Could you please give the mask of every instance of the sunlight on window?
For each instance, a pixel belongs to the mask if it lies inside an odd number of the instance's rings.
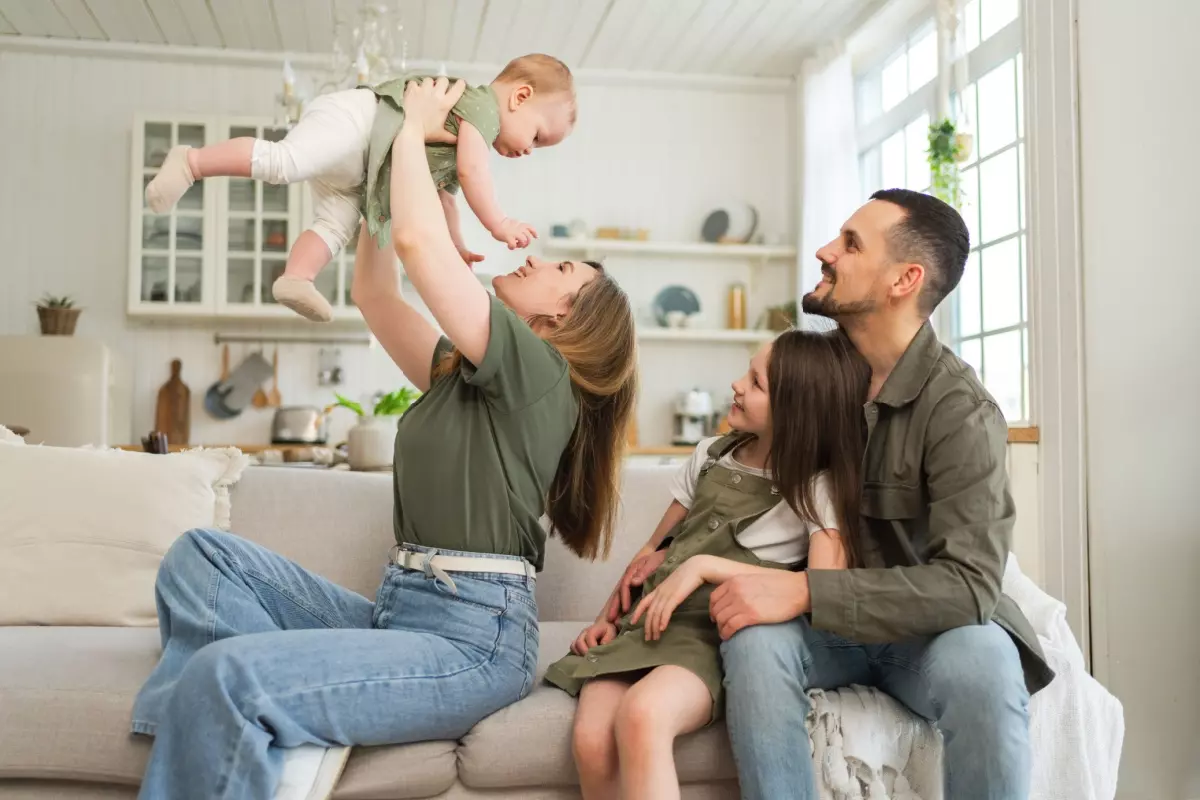
[[[901,188],[905,186],[905,162],[904,133],[901,129],[882,143],[881,150],[881,188]]]
[[[907,81],[908,63],[907,55],[904,51],[884,65],[881,75],[882,107],[884,111],[890,110],[904,99],[909,94]]]
[[[928,113],[922,115],[908,125],[905,129],[907,160],[905,183],[906,188],[923,191],[930,187],[931,179],[931,174],[927,159],[928,139],[930,120]]]
[[[981,227],[980,244],[986,244],[1018,231],[1019,222],[1018,183],[1016,149],[1009,149],[994,157],[983,162],[980,167],[979,188],[981,199]]]
[[[1015,330],[988,336],[983,339],[983,381],[985,386],[997,401],[1006,419],[1010,421],[1021,420],[1024,416],[1022,411],[1023,401],[1022,378],[1022,331]]]
[[[982,295],[985,299],[983,306],[983,324],[985,329],[991,330],[1019,325],[1021,321],[1020,273],[1019,238],[1012,238],[993,246],[985,248],[980,252],[982,277]]]
[[[1019,12],[1019,0],[983,0],[981,9],[980,40],[985,41],[1000,31],[1011,22],[1017,19]]]
[[[978,97],[978,119],[977,123],[979,155],[984,157],[1013,142],[1017,137],[1017,99],[1014,66],[1014,60],[1010,59],[980,78],[977,85]]]
[[[914,40],[911,45],[908,53],[909,63],[909,72],[908,89],[910,93],[919,89],[937,76],[938,64],[937,37],[936,30],[932,29],[920,37]]]

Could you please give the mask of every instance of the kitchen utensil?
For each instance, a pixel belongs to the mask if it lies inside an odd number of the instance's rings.
[[[273,378],[272,388],[268,394],[268,402],[271,407],[279,407],[281,404],[281,395],[278,386],[278,347],[274,350],[272,362]]]
[[[705,219],[702,225],[701,236],[704,241],[712,243],[718,242],[728,233],[730,221],[728,212],[723,209],[717,209],[710,213]]]
[[[255,390],[271,373],[271,365],[258,353],[253,353],[245,359],[230,373],[228,369],[228,346],[223,352],[222,374],[228,377],[212,386],[206,392],[204,406],[216,419],[229,419],[241,413],[250,402]]]
[[[747,243],[752,239],[758,227],[759,221],[759,214],[755,207],[746,203],[731,203],[725,209],[728,215],[728,225],[726,233],[719,241],[734,243]]]
[[[340,348],[321,348],[318,352],[318,386],[335,386],[342,384],[343,373],[340,361],[341,356]]]
[[[240,410],[231,410],[223,403],[223,396],[220,390],[229,380],[229,345],[225,344],[222,349],[221,370],[219,381],[215,383],[206,391],[203,403],[210,415],[219,420],[230,419],[240,414]]]
[[[701,307],[699,301],[694,292],[686,287],[677,285],[671,285],[659,292],[653,303],[653,312],[656,320],[661,327],[683,327],[679,325],[670,325],[668,318],[669,312],[680,312],[688,317],[699,313]]]
[[[169,444],[166,434],[160,431],[154,431],[142,438],[143,451],[147,453],[158,454],[165,454],[169,453]]]
[[[569,229],[567,225],[563,224],[555,224],[551,226],[551,236],[555,238],[567,238],[569,235]]]
[[[171,372],[169,380],[160,388],[157,396],[155,429],[165,433],[168,443],[172,445],[187,445],[190,435],[190,389],[181,379],[181,370],[182,364],[180,358],[171,361]]]
[[[251,401],[252,405],[256,408],[264,408],[270,405],[269,398],[261,383],[256,389]],[[259,353],[261,357],[261,348]]]
[[[272,424],[272,444],[325,444],[328,438],[327,416],[318,408],[311,406],[294,406],[277,408]]]

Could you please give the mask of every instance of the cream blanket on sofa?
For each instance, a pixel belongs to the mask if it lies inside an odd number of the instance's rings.
[[[1082,653],[1066,622],[1065,607],[1021,573],[1015,558],[1010,555],[1002,590],[1014,599],[1033,625],[1056,679],[1030,700],[1030,726],[1032,753],[1031,800],[1110,800],[1115,796],[1118,764],[1125,730],[1121,704],[1086,672]],[[941,735],[928,723],[911,714],[892,698],[875,689],[853,686],[829,692],[811,691],[810,737],[822,800],[941,800]]]

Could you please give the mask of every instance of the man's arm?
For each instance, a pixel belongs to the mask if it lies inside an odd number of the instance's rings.
[[[1015,511],[1009,491],[1005,459],[1008,428],[999,410],[990,402],[961,394],[946,398],[933,413],[923,459],[930,504],[928,562],[922,565],[881,569],[809,570],[808,579],[813,626],[861,642],[892,641],[906,637],[936,634],[952,628],[990,622],[1000,596],[1003,573],[1009,551]]]

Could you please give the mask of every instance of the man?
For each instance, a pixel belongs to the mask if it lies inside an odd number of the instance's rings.
[[[872,383],[863,414],[868,436],[863,465],[861,569],[775,573],[736,577],[714,590],[710,610],[722,636],[728,723],[743,796],[746,800],[818,799],[806,727],[807,689],[831,689],[854,683],[878,687],[942,729],[945,800],[1017,800],[1028,796],[1030,764],[1027,709],[1029,697],[1053,679],[1030,625],[1013,602],[1000,593],[1014,516],[1005,467],[1007,426],[998,407],[968,366],[939,343],[927,319],[961,279],[969,248],[968,233],[959,213],[938,199],[906,189],[880,190],[844,224],[839,236],[817,252],[824,278],[802,301],[803,311],[828,317],[839,323],[872,367]],[[629,606],[629,585],[639,585],[660,563],[661,553],[631,564],[614,595],[612,606]]]
[[[805,723],[808,689],[830,689],[854,683],[877,686],[941,729],[944,741],[944,779],[946,800],[1013,800],[1028,796],[1030,764],[1027,709],[1029,696],[1053,679],[1030,625],[1012,601],[1000,592],[1015,517],[1004,464],[1008,428],[999,408],[968,366],[940,343],[927,319],[961,279],[969,248],[968,233],[959,213],[938,199],[908,190],[880,190],[844,224],[839,236],[817,252],[824,278],[802,301],[803,310],[838,322],[873,368],[870,396],[864,410],[867,437],[862,503],[863,569],[746,576],[727,582],[713,593],[711,610],[723,640],[729,728],[744,798],[818,798]]]

